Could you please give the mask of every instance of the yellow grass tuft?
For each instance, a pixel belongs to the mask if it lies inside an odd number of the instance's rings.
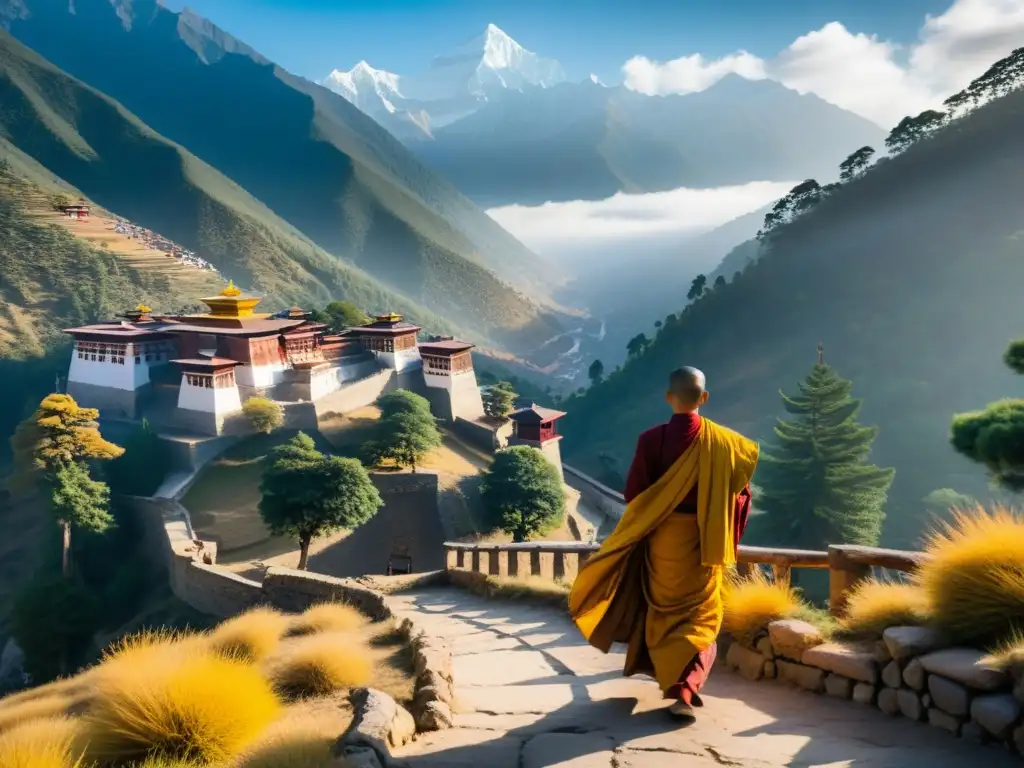
[[[84,695],[74,696],[58,693],[49,696],[27,700],[19,704],[0,709],[0,733],[5,732],[23,723],[44,719],[50,719],[70,714],[70,710],[82,704],[86,699]]]
[[[759,634],[765,631],[771,622],[792,616],[800,612],[804,605],[792,587],[787,583],[776,583],[768,579],[760,568],[754,567],[745,577],[730,573],[723,586],[724,615],[723,630],[742,643],[749,645],[753,643]]]
[[[1016,631],[1024,630],[1024,517],[1005,507],[997,506],[990,511],[979,505],[975,509],[955,511],[951,522],[941,524],[928,538],[925,549],[928,557],[915,574],[914,580],[924,591],[930,604],[935,625],[955,642],[980,647],[989,647],[1008,641]]]
[[[223,623],[214,629],[209,639],[211,649],[224,656],[233,657],[255,662],[263,660],[274,652],[289,625],[289,618],[276,610],[260,607],[248,611]]]
[[[280,712],[280,703],[257,669],[241,660],[197,653],[164,658],[144,677],[137,674],[134,665],[121,667],[127,674],[108,673],[97,677],[94,702],[82,720],[90,758],[121,763],[158,756],[176,759],[216,762],[233,758],[258,737]]]
[[[360,629],[368,623],[368,618],[352,606],[335,602],[327,602],[314,605],[299,616],[292,618],[287,631],[287,636],[299,636],[325,632],[343,631]]]
[[[1024,674],[1024,632],[1017,630],[1008,638],[996,646],[983,661],[984,665],[1012,674],[1015,678],[1020,679]]]
[[[333,745],[341,733],[331,734],[311,728],[305,728],[296,730],[282,731],[255,746],[238,764],[239,768],[331,768],[336,765],[332,752]]]
[[[76,721],[66,718],[50,718],[24,723],[0,734],[0,768],[75,768],[81,764],[81,755],[75,746],[78,733]]]
[[[373,656],[363,640],[357,636],[347,632],[324,632],[296,639],[290,643],[280,657],[272,660],[269,665],[269,676],[277,690],[282,694],[291,698],[301,698],[326,695],[345,688],[365,686],[371,681],[373,673]]]
[[[930,617],[928,600],[924,591],[916,584],[892,583],[870,579],[859,583],[849,594],[846,605],[846,612],[839,624],[841,631],[852,635],[879,638],[886,628],[894,626],[918,626],[927,623]]]

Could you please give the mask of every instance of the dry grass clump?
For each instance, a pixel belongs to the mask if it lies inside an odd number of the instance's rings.
[[[753,567],[745,577],[733,572],[728,575],[723,585],[724,616],[723,629],[737,640],[748,645],[752,644],[771,622],[796,615],[806,606],[789,583],[776,583],[768,578],[760,568]]]
[[[78,734],[76,721],[68,718],[49,718],[31,721],[14,727],[0,734],[0,768],[75,768],[81,764],[81,754],[75,746]]]
[[[919,626],[927,623],[930,618],[929,604],[925,592],[915,584],[891,583],[874,579],[868,579],[858,584],[848,595],[845,614],[839,623],[839,628],[846,634],[862,637],[880,638],[886,628],[896,626]]]
[[[260,742],[238,762],[238,768],[331,768],[336,765],[332,752],[332,748],[341,732],[310,727],[281,730],[271,737]]]
[[[983,661],[983,665],[1011,674],[1018,680],[1024,677],[1024,633],[1018,630],[1005,640],[994,647],[990,653]]]
[[[364,640],[358,636],[348,632],[322,632],[293,640],[283,649],[282,654],[268,663],[268,675],[277,691],[290,698],[302,698],[327,695],[342,689],[367,685],[373,677],[373,657]]]
[[[248,611],[219,625],[211,634],[209,638],[210,648],[221,655],[256,662],[263,660],[272,654],[278,646],[282,637],[289,627],[289,618],[276,610],[260,607]]]
[[[59,692],[48,696],[27,700],[15,705],[0,707],[0,734],[18,726],[23,723],[44,719],[58,718],[70,714],[88,699],[84,696],[70,696]]]
[[[145,676],[138,675],[136,665],[118,665],[124,674],[111,672],[97,677],[94,701],[82,721],[88,756],[99,761],[122,763],[159,756],[179,760],[196,760],[209,763],[233,758],[258,737],[280,712],[280,705],[269,685],[256,668],[239,659],[198,653],[166,657]]]
[[[547,579],[537,576],[505,577],[473,573],[456,572],[451,572],[454,583],[467,589],[473,593],[489,599],[528,600],[544,603],[567,609],[571,584],[564,581]]]
[[[952,522],[941,524],[928,538],[925,549],[929,557],[914,574],[914,581],[923,590],[930,605],[934,624],[954,642],[979,647],[989,647],[1007,642],[1018,630],[1024,630],[1024,516],[1000,505],[989,511],[979,505],[972,510],[955,511]]]
[[[298,616],[291,619],[285,636],[293,637],[308,635],[323,632],[350,631],[359,629],[366,625],[368,620],[362,613],[352,606],[336,602],[327,602],[314,605]]]

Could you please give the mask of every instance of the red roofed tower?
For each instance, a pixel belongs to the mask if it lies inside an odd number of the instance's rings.
[[[514,426],[514,433],[509,439],[509,445],[528,445],[541,451],[550,462],[555,465],[561,475],[563,474],[559,443],[562,438],[557,432],[556,422],[566,413],[533,404],[529,407],[518,410],[508,415]]]

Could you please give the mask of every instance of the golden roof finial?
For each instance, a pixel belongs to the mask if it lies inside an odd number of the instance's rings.
[[[138,312],[145,314],[152,312],[152,309],[144,304],[140,304],[134,309]]]
[[[233,280],[229,280],[229,284],[225,289],[221,291],[220,295],[228,297],[235,297],[241,295],[241,291],[233,285]]]

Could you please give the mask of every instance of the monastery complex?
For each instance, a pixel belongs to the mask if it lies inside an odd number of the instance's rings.
[[[65,390],[81,404],[99,409],[103,419],[136,421],[144,417],[161,428],[211,437],[248,430],[241,406],[251,396],[273,399],[284,407],[288,427],[313,430],[326,414],[343,414],[373,403],[381,393],[401,387],[426,396],[437,419],[457,426],[478,442],[506,442],[496,437],[496,428],[485,420],[482,399],[471,357],[472,344],[447,337],[420,341],[421,328],[392,313],[378,316],[371,323],[334,334],[297,307],[273,315],[255,312],[260,300],[229,284],[219,295],[201,299],[210,311],[192,315],[159,315],[142,305],[114,320],[65,330],[75,341]],[[512,442],[534,445],[561,469],[555,421],[564,413],[532,406],[511,414]]]

